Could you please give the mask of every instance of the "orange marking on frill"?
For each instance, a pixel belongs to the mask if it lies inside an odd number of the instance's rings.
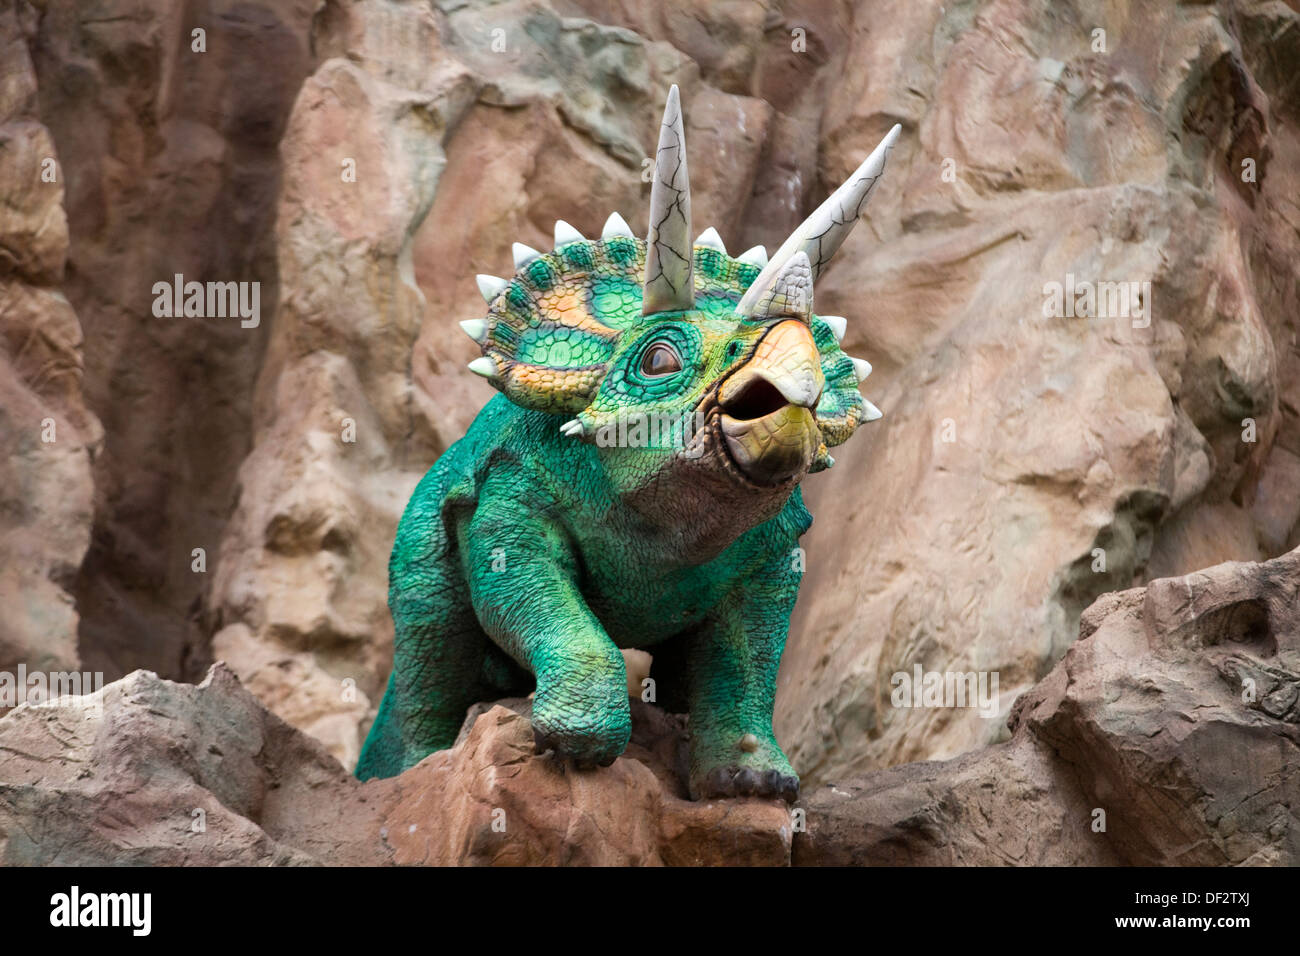
[[[543,300],[543,306],[554,314],[558,323],[566,327],[601,335],[609,334],[614,331],[594,318],[588,308],[583,290],[573,289],[562,291],[556,291]]]

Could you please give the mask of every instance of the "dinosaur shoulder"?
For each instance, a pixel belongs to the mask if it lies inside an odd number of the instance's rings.
[[[447,474],[437,485],[445,524],[455,521],[451,514],[476,510],[485,499],[508,499],[515,508],[535,515],[552,510],[563,510],[573,488],[590,484],[583,479],[602,472],[593,461],[595,450],[560,433],[563,417],[517,406],[503,395],[497,395],[487,403],[465,436],[444,454]]]

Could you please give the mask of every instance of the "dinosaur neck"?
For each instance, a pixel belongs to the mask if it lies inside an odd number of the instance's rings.
[[[621,497],[628,521],[635,522],[643,539],[653,543],[667,561],[695,565],[713,560],[742,535],[778,514],[787,502],[796,485],[770,489],[739,485],[729,473],[698,468],[696,462],[685,465],[674,465],[640,488]]]

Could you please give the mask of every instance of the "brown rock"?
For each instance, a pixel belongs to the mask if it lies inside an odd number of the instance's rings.
[[[1294,810],[1300,800],[1300,550],[1263,564],[1229,563],[1107,597],[1084,615],[1079,639],[1048,678],[1017,704],[1019,721],[1072,769],[1088,802],[1107,811],[1107,835],[1128,863],[1147,865],[1295,865],[1300,859],[1300,821]]]
[[[551,755],[535,758],[526,701],[499,703],[477,717],[454,749],[434,754],[393,781],[396,803],[386,817],[386,839],[398,864],[551,865],[785,865],[790,857],[790,812],[778,801],[722,800],[697,804],[688,799],[684,783],[683,724],[656,709],[634,701],[634,733],[629,750],[605,771],[578,771]]]
[[[89,16],[76,0],[0,0],[0,207],[0,661],[125,672],[140,666],[196,680],[216,651],[277,711],[350,765],[384,685],[390,660],[385,561],[408,491],[492,392],[462,367],[475,353],[455,322],[483,314],[473,274],[507,272],[512,240],[545,248],[557,217],[591,235],[615,209],[641,230],[649,186],[643,178],[667,84],[680,84],[687,107],[697,229],[717,225],[732,250],[779,241],[897,121],[905,131],[865,219],[817,287],[818,311],[848,316],[847,349],[876,366],[863,391],[885,411],[804,488],[813,514],[808,571],[780,680],[777,731],[808,786],[907,761],[953,757],[1005,739],[1004,723],[961,712],[889,708],[890,676],[912,668],[997,670],[1007,702],[1049,673],[1075,637],[1081,612],[1099,596],[1230,560],[1269,559],[1300,543],[1300,287],[1296,286],[1300,11],[1276,0],[1160,4],[994,0],[976,7],[933,0],[636,3],[227,0],[199,6],[106,0]],[[262,324],[154,318],[151,287],[179,272],[192,279],[261,282]],[[1150,321],[1044,317],[1044,282],[1149,281]],[[58,158],[58,183],[33,181],[48,150]],[[43,419],[57,421],[58,444],[38,441]],[[207,30],[207,53],[190,49],[193,27]]]
[[[319,743],[267,711],[224,664],[216,664],[199,686],[173,683],[139,671],[91,695],[17,707],[0,724],[0,862],[11,865],[102,865],[115,864],[554,865],[560,864],[787,865],[790,856],[790,814],[781,802],[734,800],[695,804],[686,798],[682,723],[649,706],[635,704],[634,743],[611,768],[583,772],[534,754],[526,699],[476,707],[456,747],[431,756],[398,778],[361,783],[343,771]]]
[[[90,541],[93,491],[91,465],[103,442],[100,422],[87,408],[83,393],[82,329],[73,308],[57,286],[62,279],[69,241],[64,206],[65,174],[48,128],[39,121],[36,76],[27,46],[36,30],[35,11],[22,0],[0,2],[0,217],[0,671],[13,671],[19,663],[39,671],[70,671],[78,668],[78,615],[71,592]]]
[[[45,174],[58,175],[54,144],[47,129],[35,119],[16,119],[4,124],[0,132],[0,276],[16,275],[30,282],[49,285],[61,280],[68,243],[67,225],[63,207],[63,191],[58,182],[43,178]]]
[[[257,388],[266,400],[256,417],[253,449],[240,467],[240,491],[224,531],[206,619],[216,630],[213,649],[284,718],[319,735],[338,760],[351,769],[391,665],[392,623],[387,611],[387,564],[392,532],[413,487],[440,448],[435,405],[413,386],[410,363],[425,305],[410,268],[411,240],[430,204],[445,160],[440,143],[468,106],[475,87],[466,70],[442,52],[431,12],[426,6],[364,3],[331,9],[318,37],[325,50],[344,45],[352,55],[329,57],[301,89],[280,149],[286,171],[277,228],[282,299]]]
[[[1091,833],[1090,807],[1070,776],[1054,764],[1049,751],[1032,740],[1019,738],[949,760],[902,764],[836,784],[823,784],[800,801],[807,829],[795,834],[792,862],[797,866],[1036,866],[1113,865],[1123,861],[1103,835]]]
[[[686,720],[633,700],[633,741],[610,768],[582,772],[550,755],[534,756],[527,699],[476,705],[453,748],[432,755],[397,778],[360,783],[340,769],[321,744],[272,715],[219,663],[199,686],[175,684],[140,671],[90,696],[19,706],[0,722],[0,860],[12,864],[109,864],[305,863],[431,865],[891,865],[1294,865],[1300,858],[1300,820],[1293,814],[1300,778],[1300,550],[1265,564],[1231,564],[1105,596],[1084,612],[1080,637],[1051,673],[1012,708],[1012,740],[947,761],[906,764],[812,791],[792,813],[780,801],[689,801],[685,789]]]
[[[216,665],[199,686],[169,682],[140,670],[92,695],[19,706],[0,722],[5,759],[0,764],[0,860],[9,865],[59,865],[377,864],[387,859],[378,839],[378,809],[320,745],[267,712],[224,665]]]
[[[85,390],[89,405],[104,421],[105,441],[95,459],[95,523],[90,551],[74,582],[84,663],[112,679],[142,666],[174,678],[200,679],[206,667],[208,633],[190,622],[211,578],[239,467],[249,450],[254,386],[278,297],[273,229],[281,179],[278,146],[289,109],[309,67],[308,38],[315,0],[223,0],[195,7],[166,0],[105,0],[89,7],[80,0],[17,1],[28,12],[39,112],[57,150],[60,189],[66,189],[69,270],[57,280],[85,328]],[[180,274],[188,281],[260,282],[261,324],[248,329],[232,318],[157,318],[153,313],[154,285]],[[191,30],[205,30],[206,52],[194,51]],[[196,547],[205,551],[207,572],[192,570]]]
[[[1143,588],[1106,595],[1084,613],[1080,636],[1051,673],[1012,708],[1012,741],[947,761],[901,765],[816,790],[803,801],[808,829],[795,835],[794,865],[861,864],[886,865],[1295,865],[1300,859],[1300,819],[1295,815],[1300,786],[1300,550],[1267,563],[1226,563],[1182,578],[1160,579]]]
[[[1272,143],[1293,140],[1297,90],[1273,64],[1295,61],[1300,14],[1282,4],[1247,4],[1239,21],[1212,4],[1193,7],[1076,5],[1068,10],[1024,0],[998,0],[977,11],[938,3],[887,5],[887,29],[858,9],[867,31],[846,47],[843,75],[825,106],[821,161],[832,181],[895,119],[907,130],[867,215],[817,289],[818,309],[849,318],[845,347],[877,367],[863,388],[885,414],[836,453],[836,469],[805,487],[815,524],[807,539],[808,571],[779,680],[777,733],[805,781],[838,780],[890,764],[956,755],[1004,738],[1001,723],[964,712],[890,709],[890,676],[913,669],[998,671],[1006,701],[1044,676],[1074,639],[1080,614],[1098,595],[1225,561],[1267,559],[1295,545],[1296,333],[1300,296],[1292,279],[1300,242],[1282,211],[1300,180],[1300,162]],[[1149,282],[1150,325],[1127,318],[1046,317],[1047,282],[1081,281]],[[1143,38],[1162,37],[1157,54]]]

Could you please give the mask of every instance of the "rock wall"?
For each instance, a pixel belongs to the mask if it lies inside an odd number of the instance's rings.
[[[1300,11],[1281,0],[1116,5],[1097,0],[875,1],[646,4],[623,0],[145,0],[1,2],[3,130],[0,230],[3,548],[1,649],[10,658],[193,680],[220,658],[271,708],[350,766],[388,675],[392,635],[385,602],[387,552],[408,491],[492,392],[463,368],[475,351],[455,323],[483,312],[473,274],[507,272],[511,241],[546,248],[557,217],[592,235],[614,209],[644,231],[650,157],[665,89],[677,82],[687,107],[696,227],[716,226],[731,249],[777,244],[897,121],[905,132],[869,210],[817,289],[818,311],[849,317],[845,348],[876,366],[865,390],[886,415],[840,450],[834,470],[809,479],[808,569],[780,679],[777,733],[808,785],[909,761],[952,757],[1004,739],[1010,703],[1052,670],[1076,636],[1082,611],[1100,596],[1229,560],[1268,559],[1300,544],[1300,377],[1297,373]],[[155,317],[153,285],[178,273],[196,281],[260,282],[261,321]],[[891,707],[891,676],[926,669],[999,675],[1000,713]],[[1093,318],[1048,315],[1048,283],[1136,283],[1138,314]],[[35,157],[57,156],[59,181],[40,185]],[[58,443],[39,442],[45,417],[58,420]]]
[[[1080,612],[1100,594],[1226,560],[1271,557],[1296,544],[1297,351],[1296,188],[1295,86],[1275,65],[1296,62],[1297,11],[1283,4],[1041,4],[996,1],[980,5],[899,4],[852,49],[823,117],[823,159],[845,169],[883,115],[904,122],[903,152],[873,201],[870,232],[859,229],[818,291],[819,307],[850,316],[846,350],[870,357],[885,419],[843,449],[842,464],[810,489],[809,566],[778,699],[778,730],[799,770],[818,779],[911,760],[951,756],[1004,736],[1002,722],[952,708],[900,710],[890,706],[893,674],[913,670],[998,672],[1004,707],[1047,672],[1076,634]],[[1140,282],[1143,318],[1046,318],[1045,283],[1071,284]]]
[[[33,4],[17,1],[35,25],[30,39],[41,120],[49,127],[64,171],[70,242],[61,288],[84,324],[85,395],[104,423],[105,439],[94,464],[95,504],[91,547],[72,588],[81,617],[80,644],[86,667],[114,678],[142,666],[176,678],[199,679],[206,668],[209,637],[196,622],[230,511],[238,466],[249,451],[255,382],[275,313],[278,279],[273,234],[281,166],[278,149],[290,107],[308,68],[307,37],[314,0],[102,0],[47,0]],[[247,329],[235,318],[161,318],[155,315],[155,282],[188,281],[259,282],[262,319]],[[195,549],[202,549],[202,571],[196,571]]]
[[[456,747],[432,756],[398,778],[359,783],[319,743],[268,712],[222,663],[198,685],[177,684],[140,670],[90,696],[20,707],[0,724],[0,739],[10,756],[0,768],[0,865],[45,865],[780,865],[789,864],[792,836],[790,811],[779,801],[690,802],[683,774],[685,744],[681,722],[637,701],[634,737],[627,753],[604,773],[583,773],[547,757],[534,757],[526,700],[481,706],[471,715]]]
[[[61,287],[70,238],[65,210],[66,168],[50,130],[41,122],[36,74],[28,51],[39,23],[34,10],[20,0],[0,3],[0,204],[0,609],[0,670],[11,672],[21,663],[34,670],[77,670],[79,663],[74,585],[90,542],[93,491],[92,464],[102,447],[103,429],[85,401],[81,325]]]
[[[1232,563],[1106,595],[1085,611],[1079,637],[1048,676],[1015,702],[1010,721],[1011,740],[943,762],[909,763],[823,787],[806,798],[807,830],[794,841],[794,865],[987,865],[1294,866],[1300,857],[1300,820],[1294,810],[1300,789],[1300,561],[1299,549],[1266,564]]]

